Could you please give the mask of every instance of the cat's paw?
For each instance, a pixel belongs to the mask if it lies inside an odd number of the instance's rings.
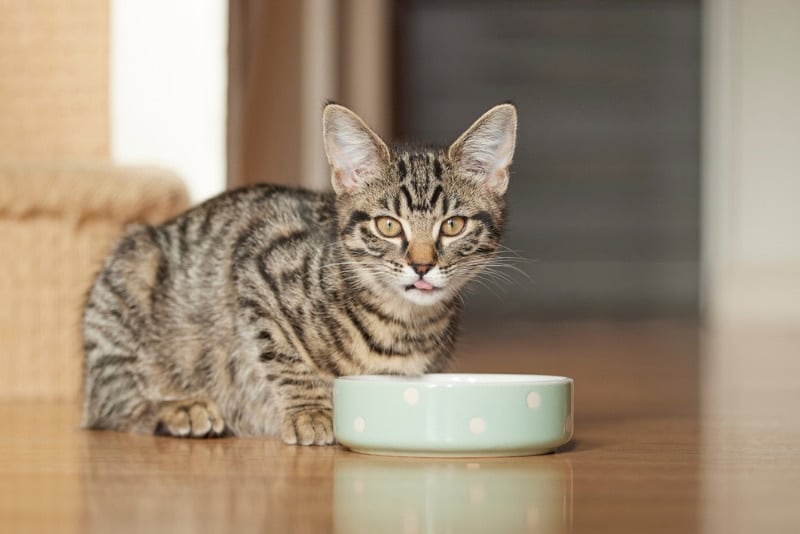
[[[223,436],[225,432],[225,423],[214,401],[196,400],[177,401],[164,403],[160,409],[155,434],[180,437],[202,438]]]
[[[313,445],[328,445],[334,443],[332,416],[331,411],[326,409],[308,409],[294,412],[290,411],[284,416],[281,428],[281,436],[284,442],[288,444]]]

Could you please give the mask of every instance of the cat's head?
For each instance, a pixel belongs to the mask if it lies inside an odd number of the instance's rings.
[[[350,257],[343,271],[358,282],[394,292],[411,302],[424,305],[449,300],[493,258],[504,226],[505,199],[516,136],[517,116],[515,107],[509,103],[495,106],[483,115],[448,148],[391,148],[352,111],[338,104],[327,104],[323,113],[324,141],[338,203],[340,239]]]

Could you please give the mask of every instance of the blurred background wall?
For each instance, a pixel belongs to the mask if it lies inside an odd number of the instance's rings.
[[[699,240],[700,5],[698,1],[577,2],[427,0],[400,4],[399,60],[396,90],[397,132],[403,137],[433,141],[453,139],[477,113],[502,99],[518,104],[520,126],[510,189],[510,220],[506,244],[530,261],[523,266],[531,281],[522,280],[499,292],[503,313],[552,317],[564,315],[696,315],[698,307]],[[499,307],[489,291],[475,297],[481,307]]]
[[[641,316],[703,317],[716,324],[735,324],[737,320],[800,323],[800,226],[792,208],[798,197],[796,114],[799,3],[792,0],[628,0],[589,1],[359,0],[283,2],[251,2],[231,1],[231,65],[246,56],[248,73],[261,72],[243,83],[230,76],[229,104],[243,118],[229,115],[229,184],[269,180],[323,188],[328,181],[319,158],[318,108],[322,92],[356,109],[388,139],[447,143],[488,106],[512,99],[520,110],[520,133],[510,192],[511,216],[507,244],[526,260],[514,283],[476,291],[470,297],[474,314],[534,317]],[[235,11],[257,15],[244,17],[250,25],[236,24]],[[270,132],[259,143],[258,124]],[[245,34],[251,45],[235,51]]]
[[[179,171],[197,202],[230,187],[261,181],[324,188],[329,187],[318,121],[322,104],[329,97],[352,107],[389,140],[448,143],[490,104],[513,100],[520,110],[519,142],[510,190],[511,216],[507,244],[525,260],[513,283],[473,292],[471,310],[487,315],[532,317],[641,316],[703,317],[721,325],[747,321],[800,323],[800,228],[794,207],[800,197],[796,97],[800,92],[800,3],[793,0],[499,0],[491,3],[474,0],[142,0],[4,1],[0,28],[26,28],[23,53],[14,52],[5,31],[0,31],[0,68],[21,76],[0,76],[0,150],[15,157],[34,157],[44,147],[55,155],[73,152],[123,163],[156,163]]]
[[[390,1],[386,0],[308,0],[300,3],[231,1],[231,74],[229,89],[229,180],[234,184],[268,180],[325,188],[327,177],[319,143],[319,96],[305,87],[325,87],[327,95],[352,107],[389,140],[448,144],[489,106],[511,99],[520,109],[520,129],[510,192],[510,220],[506,243],[520,259],[521,274],[509,271],[512,281],[475,285],[469,298],[473,314],[532,317],[597,316],[697,316],[699,307],[700,203],[700,1],[656,0],[599,2],[504,0],[490,3],[473,0]],[[335,66],[314,79],[307,67],[318,63]]]

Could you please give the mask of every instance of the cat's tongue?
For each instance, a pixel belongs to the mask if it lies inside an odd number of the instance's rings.
[[[422,290],[432,290],[433,286],[429,283],[421,279],[416,281],[413,285],[416,288]]]

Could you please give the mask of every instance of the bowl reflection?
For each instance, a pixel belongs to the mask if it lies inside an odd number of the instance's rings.
[[[379,457],[348,454],[336,456],[334,466],[334,515],[335,533],[379,533],[400,532],[404,534],[454,532],[570,532],[572,520],[572,469],[569,460],[557,455],[532,458],[468,459],[431,459]]]

